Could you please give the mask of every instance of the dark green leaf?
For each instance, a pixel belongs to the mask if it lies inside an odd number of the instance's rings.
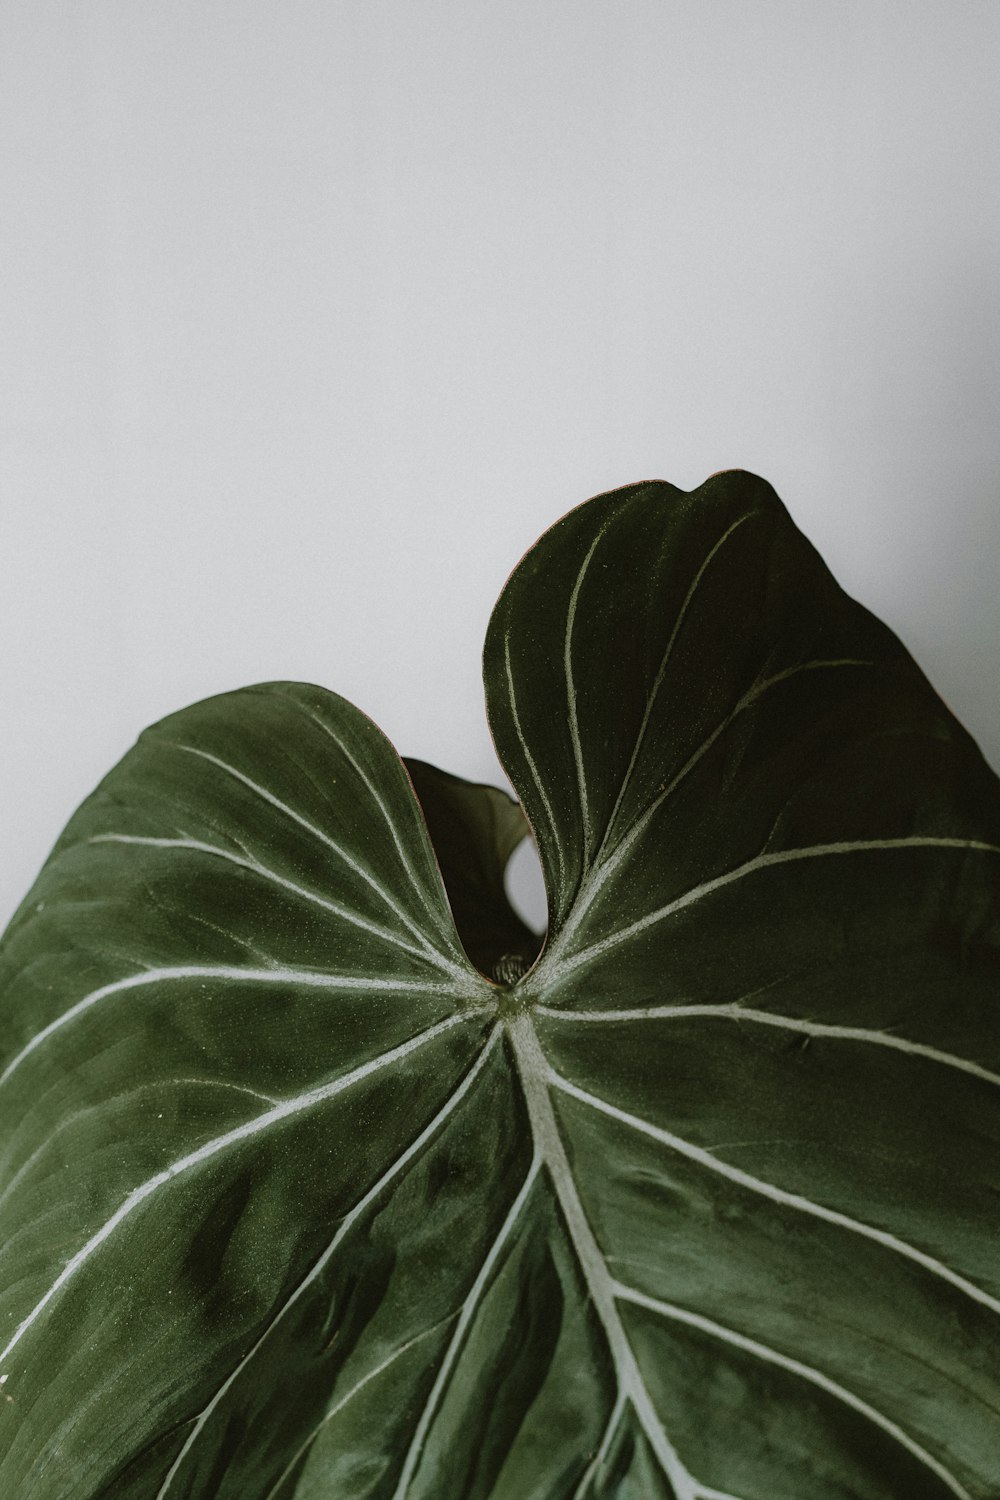
[[[510,856],[530,830],[520,805],[498,788],[464,781],[418,759],[404,759],[423,811],[463,946],[476,968],[490,976],[503,958],[513,959],[523,972],[535,958],[542,942],[510,906],[503,878]]]
[[[2,1493],[23,1497],[264,1495],[322,1425],[330,1406],[363,1382],[398,1406],[399,1432],[386,1420],[375,1455],[341,1454],[332,1474],[383,1465],[406,1433],[406,1408],[423,1400],[462,1299],[521,1180],[525,1150],[487,1003],[490,991],[463,956],[418,807],[401,763],[371,722],[324,690],[273,684],[201,703],[150,730],[73,820],[4,942],[0,1284],[3,1288]],[[473,1100],[482,1131],[455,1126],[464,1099]],[[456,1206],[429,1214],[445,1182]]]
[[[542,539],[510,580],[491,621],[485,658],[493,736],[538,837],[551,897],[551,941],[527,982],[521,1058],[538,1080],[538,1118],[554,1113],[549,1160],[568,1222],[579,1204],[578,1246],[610,1348],[619,1344],[624,1411],[611,1408],[589,1495],[604,1496],[622,1428],[639,1428],[683,1500],[720,1490],[747,1499],[1000,1494],[1000,1273],[996,1251],[1000,1122],[1000,792],[996,779],[890,631],[842,593],[764,482],[726,473],[689,495],[657,483],[607,494],[569,515]]]
[[[842,592],[763,482],[729,473],[688,495],[656,483],[602,495],[557,523],[516,569],[492,616],[484,661],[491,729],[538,840],[549,889],[550,935],[532,968],[537,942],[507,905],[502,870],[526,823],[506,794],[400,760],[368,719],[324,690],[277,683],[200,703],[149,731],[74,818],[5,937],[0,964],[0,1492],[28,1500],[855,1500],[994,1500],[1000,1492],[1000,1276],[996,1253],[1000,1119],[1000,787],[894,636]]]

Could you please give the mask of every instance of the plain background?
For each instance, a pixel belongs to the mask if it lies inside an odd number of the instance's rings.
[[[147,723],[201,697],[254,681],[292,677],[334,687],[372,714],[399,748],[476,779],[501,780],[482,712],[479,655],[489,610],[511,567],[547,524],[591,493],[654,476],[690,489],[721,467],[764,473],[845,586],[894,626],[993,763],[1000,764],[996,653],[1000,630],[1000,313],[997,300],[1000,7],[995,0],[736,0],[497,3],[161,0],[0,0],[0,556],[3,560],[0,922],[23,895],[68,815]]]

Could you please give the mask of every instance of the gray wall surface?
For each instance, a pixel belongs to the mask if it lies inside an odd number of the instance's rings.
[[[995,0],[696,0],[367,3],[5,0],[0,5],[0,686],[2,690],[0,923],[13,911],[70,812],[148,722],[213,692],[279,676],[316,681],[347,695],[375,718],[398,747],[472,778],[500,779],[483,716],[478,657],[490,608],[510,568],[546,525],[590,493],[653,476],[691,489],[719,468],[747,467],[769,478],[846,587],[894,627],[995,765],[1000,764],[996,651],[1000,630],[1000,313],[997,300],[1000,7]]]

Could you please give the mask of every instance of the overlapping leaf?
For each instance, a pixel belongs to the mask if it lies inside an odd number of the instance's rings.
[[[665,485],[637,486],[592,500],[548,532],[514,572],[491,620],[484,665],[491,728],[540,845],[551,905],[544,953],[505,903],[502,866],[527,826],[516,803],[413,761],[406,770],[369,720],[322,689],[275,684],[208,701],[150,730],[73,820],[3,942],[0,1109],[0,1489],[28,1500],[329,1500],[937,1500],[1000,1495],[1000,1271],[995,1250],[1000,1099],[1000,796],[995,778],[894,637],[841,592],[765,484],[724,474],[688,496]]]

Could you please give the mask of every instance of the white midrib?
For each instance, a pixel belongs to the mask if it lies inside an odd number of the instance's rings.
[[[946,1484],[958,1500],[973,1500],[965,1488],[942,1464],[892,1420],[814,1368],[689,1311],[648,1298],[614,1279],[587,1219],[555,1117],[550,1090],[555,1087],[611,1110],[608,1106],[568,1084],[548,1065],[529,1014],[523,1013],[507,1024],[525,1096],[537,1156],[549,1175],[589,1293],[605,1333],[619,1383],[618,1396],[595,1459],[577,1490],[581,1498],[607,1451],[625,1401],[631,1404],[657,1459],[674,1488],[678,1500],[736,1500],[728,1493],[702,1484],[687,1470],[664,1430],[645,1385],[617,1308],[620,1301],[636,1303],[694,1326],[763,1359],[793,1371],[860,1412],[908,1450]],[[628,1123],[643,1124],[628,1116]]]
[[[536,1151],[551,1180],[588,1291],[605,1334],[618,1379],[620,1394],[631,1404],[660,1465],[673,1486],[678,1500],[697,1500],[703,1492],[668,1439],[654,1407],[620,1317],[615,1298],[614,1284],[583,1208],[554,1113],[548,1086],[549,1069],[530,1018],[524,1011],[507,1024],[521,1081]]]

